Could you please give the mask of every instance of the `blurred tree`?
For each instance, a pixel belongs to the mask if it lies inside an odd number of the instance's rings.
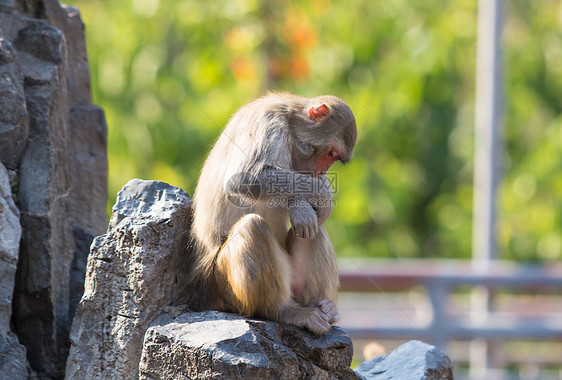
[[[75,0],[86,23],[94,100],[106,110],[109,126],[110,200],[128,179],[135,177],[163,180],[193,192],[204,156],[231,114],[241,105],[268,90],[285,90],[309,96],[332,92],[346,100],[357,115],[359,139],[353,164],[338,168],[337,207],[327,225],[339,254],[346,256],[436,257],[469,257],[471,240],[473,119],[476,25],[476,2],[468,0],[453,1],[435,0],[374,2],[366,0],[257,1],[135,0],[112,2]],[[562,116],[562,5],[554,0],[513,0],[507,4],[504,36],[506,89],[505,140],[505,173],[500,192],[499,227],[502,257],[530,260],[554,260],[562,257]]]

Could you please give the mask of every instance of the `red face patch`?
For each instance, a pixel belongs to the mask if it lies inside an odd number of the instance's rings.
[[[318,177],[320,175],[324,175],[336,161],[340,159],[339,155],[333,147],[327,152],[321,155],[316,162],[314,166],[314,176]]]

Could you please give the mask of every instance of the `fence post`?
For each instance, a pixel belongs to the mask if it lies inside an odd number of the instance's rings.
[[[432,310],[432,321],[430,329],[431,343],[443,350],[446,350],[446,346],[451,337],[450,335],[451,325],[446,312],[449,287],[441,281],[433,279],[426,287],[429,294]]]
[[[496,217],[496,192],[499,179],[499,128],[501,116],[501,50],[500,43],[502,24],[502,0],[479,0],[478,5],[477,65],[476,76],[474,179],[473,228],[472,258],[475,271],[486,271],[491,261],[497,258],[495,221]],[[470,379],[485,379],[490,366],[491,348],[488,342],[478,339],[472,342],[470,353]],[[486,319],[490,309],[491,295],[486,287],[474,290],[471,308],[474,323]]]

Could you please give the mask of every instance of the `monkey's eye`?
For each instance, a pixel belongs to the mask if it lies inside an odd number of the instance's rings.
[[[338,159],[340,158],[338,153],[336,150],[336,149],[332,148],[329,152],[328,155],[332,157],[336,160],[340,160]]]

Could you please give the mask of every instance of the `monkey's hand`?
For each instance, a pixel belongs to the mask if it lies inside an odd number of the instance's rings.
[[[306,239],[312,239],[318,231],[318,218],[316,212],[307,200],[302,197],[299,196],[289,199],[289,214],[292,228],[296,236]]]
[[[333,195],[331,186],[326,176],[322,176],[313,179],[316,181],[315,187],[315,191],[310,194],[307,194],[306,198],[316,212],[319,226],[322,226],[330,216],[332,212],[333,201],[332,197]]]

